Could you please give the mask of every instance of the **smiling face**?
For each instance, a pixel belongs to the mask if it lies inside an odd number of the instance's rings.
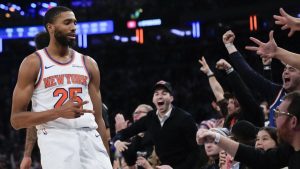
[[[257,149],[261,149],[265,151],[269,149],[277,147],[276,146],[276,141],[272,139],[269,133],[265,130],[262,130],[258,132],[256,139],[255,148]]]
[[[173,97],[166,89],[162,88],[157,88],[154,92],[152,102],[153,100],[153,102],[157,109],[160,114],[164,114],[171,108],[171,104],[173,101]]]
[[[287,64],[282,74],[283,86],[283,88],[289,92],[295,91],[300,89],[300,71],[297,69]]]
[[[48,30],[51,35],[52,33],[54,37],[56,42],[63,46],[74,46],[76,41],[76,27],[77,21],[75,17],[75,14],[71,11],[65,11],[67,12],[63,12],[58,15],[53,23],[48,23]]]

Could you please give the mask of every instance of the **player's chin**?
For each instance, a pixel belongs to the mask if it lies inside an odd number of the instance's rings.
[[[68,46],[72,47],[76,46],[76,39],[71,39],[69,40],[68,38]]]

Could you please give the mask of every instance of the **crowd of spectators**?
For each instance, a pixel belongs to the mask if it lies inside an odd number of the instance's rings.
[[[223,44],[221,38],[216,36],[215,38],[211,38],[196,40],[159,41],[142,45],[130,44],[117,44],[110,41],[98,46],[92,44],[86,49],[78,49],[89,55],[95,59],[100,67],[101,75],[101,90],[103,101],[109,108],[109,115],[110,121],[113,125],[115,115],[120,112],[124,114],[126,119],[130,119],[135,107],[141,103],[151,104],[152,93],[154,83],[162,79],[166,80],[172,83],[175,93],[175,97],[174,104],[185,109],[192,114],[197,123],[210,118],[213,110],[211,103],[214,98],[206,78],[200,71],[198,60],[204,54],[209,65],[214,65],[218,59],[228,57]],[[36,50],[29,46],[27,40],[11,40],[4,44],[4,52],[0,54],[1,95],[0,131],[0,168],[18,168],[20,160],[22,156],[25,134],[23,130],[17,131],[13,130],[10,124],[11,99],[13,88],[15,85],[19,66],[24,57]],[[286,44],[287,39],[278,32],[277,42],[284,48],[291,49],[299,53],[296,47],[299,42],[298,34],[295,34],[293,40]],[[262,73],[262,65],[260,59],[250,52],[240,51],[247,54],[246,59],[255,70]],[[283,67],[279,61],[274,61],[272,66],[274,67],[273,76],[274,81],[280,82],[280,73]],[[251,43],[248,39],[248,34],[238,34],[239,38],[236,43],[237,46],[243,47],[247,43]],[[226,91],[232,90],[226,83],[223,72],[215,71],[215,74]],[[36,149],[33,154],[33,159],[35,168],[39,168],[39,153]],[[251,91],[259,103],[265,99],[258,93]],[[255,35],[265,35],[265,32],[260,32]],[[114,130],[112,126],[112,134]]]

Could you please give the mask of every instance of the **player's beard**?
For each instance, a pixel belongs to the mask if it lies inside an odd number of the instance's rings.
[[[55,39],[56,37],[57,42],[58,42],[63,46],[68,46],[72,48],[76,45],[76,40],[70,39],[62,32],[58,30],[55,30],[54,35]]]

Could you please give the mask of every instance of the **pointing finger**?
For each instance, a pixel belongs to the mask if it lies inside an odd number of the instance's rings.
[[[207,65],[207,64],[206,60],[204,56],[202,56],[202,60],[205,65]]]
[[[88,101],[84,101],[80,103],[78,103],[78,107],[80,107],[90,102]]]
[[[258,45],[262,45],[263,43],[259,40],[253,37],[250,37],[251,42],[252,41]]]
[[[201,65],[203,65],[204,64],[202,60],[200,59],[198,60]]]
[[[269,35],[269,39],[272,40],[274,39],[273,35],[274,33],[273,29],[272,31],[270,31]]]
[[[276,23],[274,24],[279,25],[283,25],[284,24],[282,20],[281,22],[281,18],[277,18],[279,19],[275,18],[276,19],[278,20],[274,22]]]
[[[278,21],[275,21],[276,24],[280,22],[281,19],[282,21],[282,16],[274,15],[273,14],[273,18],[280,21],[276,22]]]
[[[250,46],[246,46],[245,49],[252,51],[257,51],[258,49],[258,47]]]
[[[279,8],[281,9],[279,10],[281,15],[284,16],[289,16],[284,10],[283,8]]]
[[[79,113],[83,115],[85,113],[90,113],[94,114],[94,110],[84,109],[78,109],[74,110],[76,113]]]
[[[96,112],[94,110],[84,109],[82,109],[81,112],[86,113],[90,113],[94,114]]]

